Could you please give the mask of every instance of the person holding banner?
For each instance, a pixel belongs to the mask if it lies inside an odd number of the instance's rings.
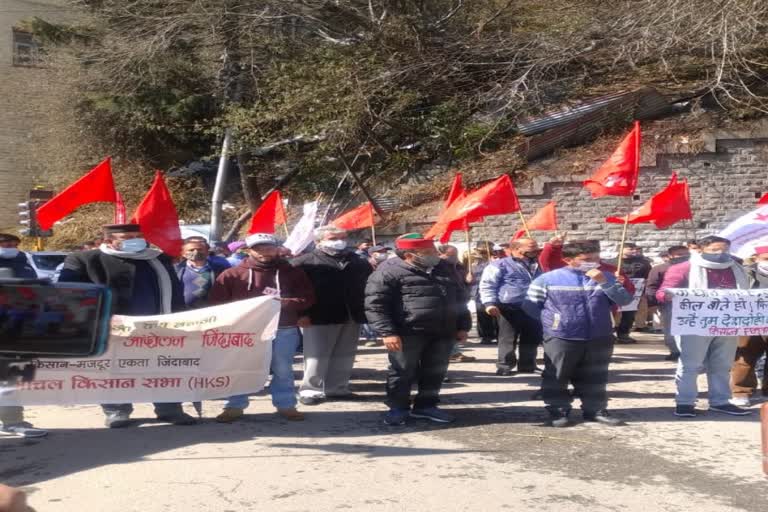
[[[651,270],[651,262],[643,256],[642,249],[632,242],[625,242],[623,249],[621,263],[621,272],[636,283],[640,283],[643,288]],[[647,303],[642,297],[636,310],[622,310],[616,330],[617,338],[617,343],[624,344],[633,344],[638,342],[630,336],[631,329],[636,323],[636,317],[640,317],[640,324],[645,328],[647,321]],[[618,259],[608,262],[615,267],[618,263]],[[643,292],[638,289],[638,293]]]
[[[731,370],[731,388],[733,395],[731,403],[738,406],[747,407],[751,406],[751,398],[757,390],[758,383],[755,370],[758,362],[764,355],[768,355],[768,336],[751,336],[740,339],[736,354],[736,358]],[[768,289],[768,246],[755,247],[754,265],[748,269],[752,289]],[[768,372],[763,371],[761,391],[764,397],[768,397]]]
[[[649,274],[647,283],[645,293],[649,306],[659,308],[665,344],[669,350],[670,354],[664,358],[669,361],[677,361],[679,357],[679,351],[675,340],[671,333],[671,312],[668,304],[659,304],[656,298],[656,294],[660,288],[667,270],[673,265],[687,261],[690,256],[690,251],[685,245],[673,245],[667,251],[667,259],[664,263],[654,266]]]
[[[210,254],[210,246],[203,237],[194,236],[186,238],[182,248],[183,260],[176,265],[176,271],[183,288],[184,300],[188,309],[197,309],[209,306],[208,295],[217,277],[226,270],[230,268],[229,262],[224,258],[216,256]]]
[[[138,224],[116,224],[104,226],[104,241],[99,249],[73,253],[66,258],[59,278],[59,282],[80,282],[106,285],[111,289],[113,296],[113,314],[135,316],[165,314],[185,310],[182,287],[173,267],[171,258],[155,249],[149,248]],[[177,425],[191,425],[197,422],[195,418],[185,413],[180,403],[155,403],[155,412],[159,420]],[[121,428],[131,425],[130,415],[133,411],[133,404],[102,404],[108,428]]]
[[[538,258],[540,252],[537,242],[529,238],[512,239],[509,244],[510,255],[502,259],[490,263],[484,270],[479,284],[481,301],[487,314],[498,319],[498,355],[496,375],[511,376],[516,366],[519,373],[532,373],[537,371],[536,360],[538,347],[542,337],[541,325],[537,319],[532,318],[521,309],[531,282],[541,274]],[[516,354],[519,338],[519,358]]]
[[[316,247],[314,251],[294,258],[291,263],[305,272],[312,283],[317,300],[307,311],[312,324],[303,328],[304,360],[304,377],[299,391],[301,404],[315,406],[327,398],[344,399],[356,398],[349,390],[349,383],[360,336],[361,324],[365,323],[364,298],[365,283],[372,270],[370,264],[348,248],[348,231],[332,226],[324,226],[315,230]]]
[[[538,276],[531,284],[522,308],[532,318],[542,323],[544,334],[545,369],[542,375],[542,395],[553,427],[568,427],[571,423],[569,417],[573,397],[568,392],[569,383],[574,385],[574,394],[581,398],[584,421],[592,421],[612,426],[621,425],[621,421],[609,415],[607,411],[607,391],[608,369],[614,346],[611,312],[614,304],[621,306],[631,303],[634,297],[617,280],[613,274],[600,270],[600,247],[598,241],[572,241],[562,246],[562,257],[567,266]]]
[[[738,341],[737,336],[709,336],[683,335],[677,339],[680,354],[675,380],[677,389],[675,415],[679,417],[696,417],[695,405],[698,394],[697,378],[700,373],[706,371],[708,386],[709,410],[730,415],[747,415],[751,412],[730,403],[731,393],[729,382],[730,371],[734,362]],[[657,300],[663,304],[669,301],[665,290],[673,288],[704,289],[749,289],[749,279],[743,268],[730,254],[730,240],[716,236],[708,236],[698,241],[699,252],[692,252],[689,261],[670,266],[667,271],[661,286],[656,295]]]
[[[466,306],[466,292],[447,262],[440,258],[432,240],[423,238],[420,234],[413,233],[401,236],[396,241],[396,253],[399,258],[386,265],[381,266],[368,278],[365,303],[366,315],[370,324],[384,340],[390,363],[386,384],[387,404],[390,409],[384,418],[384,424],[391,426],[403,425],[409,417],[425,419],[440,423],[454,422],[453,416],[438,408],[440,390],[447,371],[451,349],[456,342],[465,340],[472,321]],[[414,384],[418,384],[418,392],[411,407],[410,392]]]
[[[272,377],[270,388],[273,404],[280,416],[290,421],[301,421],[305,416],[295,408],[297,403],[294,384],[293,359],[300,341],[299,325],[305,325],[309,322],[303,315],[308,308],[314,304],[315,296],[311,282],[302,270],[294,267],[280,257],[279,244],[273,234],[255,233],[246,238],[249,256],[238,266],[224,271],[216,280],[209,296],[209,300],[213,306],[272,294],[282,304],[278,328],[272,344],[272,358],[271,363]],[[230,397],[216,420],[222,423],[230,423],[242,417],[249,402],[247,394]]]

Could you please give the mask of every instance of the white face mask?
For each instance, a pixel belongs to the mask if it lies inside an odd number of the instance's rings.
[[[12,259],[16,257],[19,253],[19,250],[16,248],[0,248],[0,258],[5,259]]]
[[[337,252],[343,251],[347,246],[347,240],[325,240],[317,244],[322,248]]]
[[[142,238],[134,238],[132,239],[122,240],[120,250],[126,252],[133,253],[137,253],[142,251],[147,248],[147,242]]]
[[[379,262],[386,261],[384,260],[388,259],[388,255],[385,253],[374,253],[372,257],[373,257],[374,261]]]
[[[585,262],[580,262],[579,266],[575,267],[575,269],[582,272],[586,272],[599,268],[600,264],[596,262]]]
[[[757,269],[759,273],[766,275],[768,275],[768,261],[762,261],[757,263]]]

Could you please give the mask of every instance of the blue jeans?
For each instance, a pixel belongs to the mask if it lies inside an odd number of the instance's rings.
[[[270,389],[273,405],[278,409],[288,409],[295,408],[297,402],[294,385],[293,360],[300,341],[300,335],[298,327],[283,327],[277,329],[276,336],[272,343],[272,354],[271,365],[272,377],[270,385]],[[229,398],[224,408],[246,409],[249,403],[248,395],[237,395]]]
[[[734,362],[738,341],[738,337],[710,337],[685,335],[677,337],[678,348],[680,352],[675,380],[677,386],[676,401],[677,405],[695,405],[698,393],[697,380],[698,376],[702,371],[706,371],[708,386],[708,399],[710,406],[715,406],[727,404],[731,398],[730,378],[730,370]]]

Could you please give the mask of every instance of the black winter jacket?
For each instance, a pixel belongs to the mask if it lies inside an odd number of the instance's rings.
[[[0,258],[0,268],[9,268],[13,273],[15,278],[33,279],[37,278],[37,274],[28,262],[26,253],[20,251],[16,257],[8,259]]]
[[[350,320],[356,323],[365,323],[364,298],[366,281],[372,270],[371,264],[352,251],[346,251],[338,256],[332,256],[316,248],[313,252],[302,255],[292,260],[291,264],[302,269],[312,282],[315,291],[316,303],[305,312],[310,318],[313,325],[343,324]]]
[[[471,319],[467,306],[467,288],[455,279],[454,273],[447,263],[441,262],[429,273],[398,259],[381,266],[367,280],[365,305],[368,322],[380,336],[397,336],[418,334],[444,336],[453,339],[457,331],[468,331],[471,326]]]

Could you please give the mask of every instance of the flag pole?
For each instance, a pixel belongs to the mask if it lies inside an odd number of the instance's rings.
[[[625,217],[625,220],[618,254],[616,276],[618,277],[621,273],[621,269],[623,261],[623,252],[626,240],[628,229],[629,223],[629,219],[631,212],[632,200],[632,196],[628,196],[629,200],[629,204],[630,210]]]
[[[466,235],[467,251],[466,253],[468,257],[467,262],[468,262],[467,269],[467,275],[465,276],[465,280],[470,280],[472,275],[471,266],[471,259],[470,255],[471,247],[471,227],[469,222],[465,222],[466,229],[465,231]]]
[[[373,245],[377,245],[375,228],[374,224],[371,225],[371,229],[372,241]]]
[[[518,210],[518,211],[521,222],[528,238],[532,238],[524,215],[522,211],[522,209]]]
[[[287,227],[287,222],[286,222],[282,224],[284,229],[284,231],[286,238],[290,236],[289,231]]]

